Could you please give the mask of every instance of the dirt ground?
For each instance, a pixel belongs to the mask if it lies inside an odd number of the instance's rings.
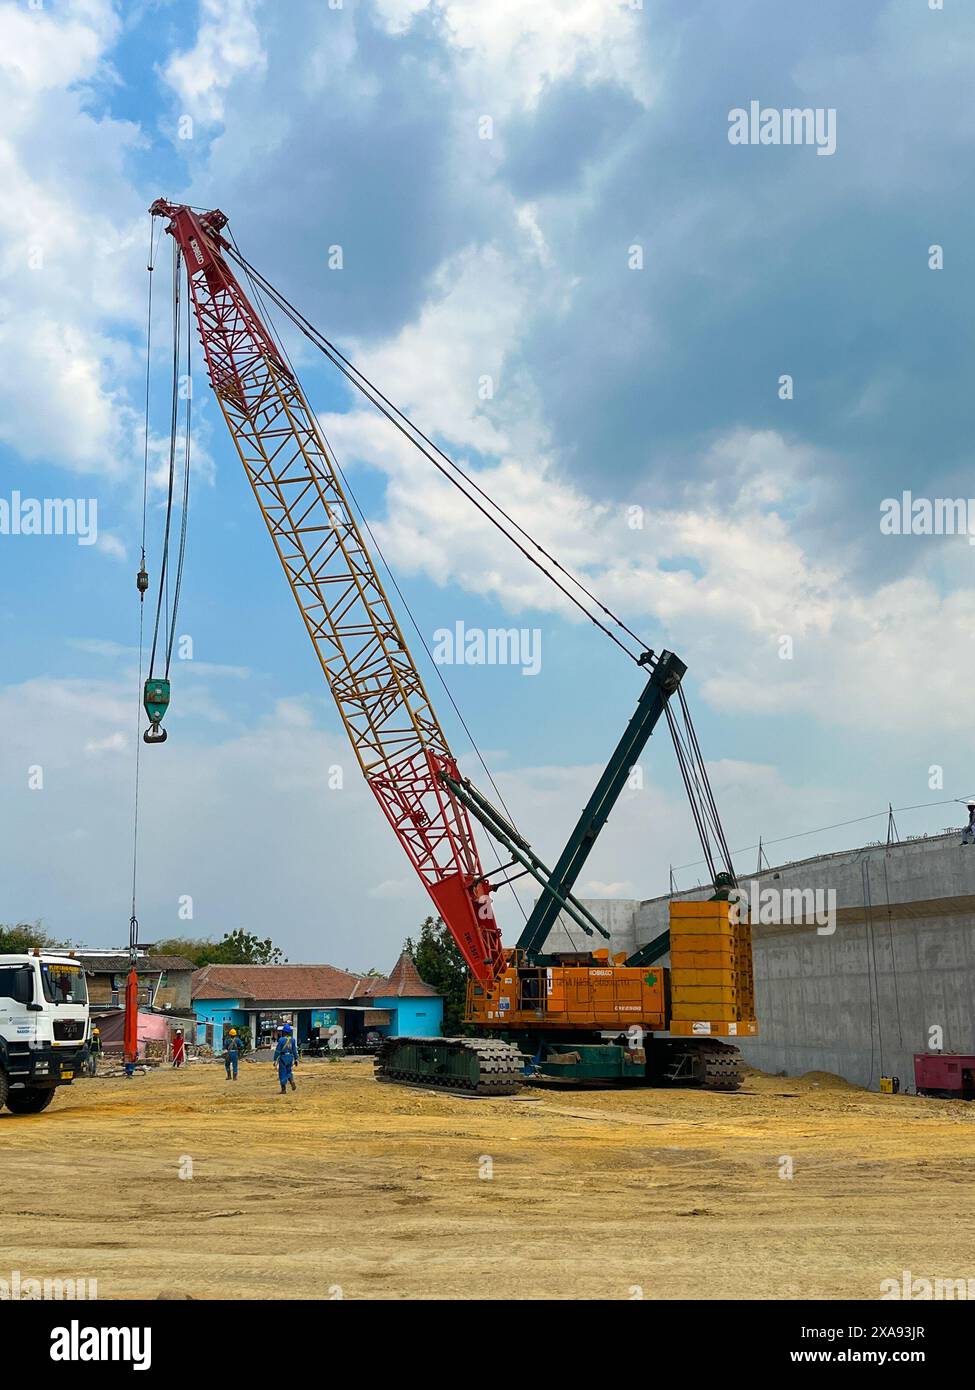
[[[97,1277],[99,1298],[188,1294],[195,1298],[636,1298],[879,1298],[881,1281],[892,1276],[975,1278],[975,1104],[869,1094],[821,1073],[798,1079],[751,1075],[738,1095],[650,1090],[529,1090],[519,1099],[469,1100],[375,1083],[368,1061],[303,1063],[296,1093],[280,1096],[269,1064],[243,1063],[238,1083],[227,1083],[220,1065],[200,1064],[133,1078],[100,1078],[65,1088],[44,1116],[0,1115],[0,1278],[17,1269],[23,1277]]]

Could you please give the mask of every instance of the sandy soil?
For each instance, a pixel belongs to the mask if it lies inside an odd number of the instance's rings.
[[[212,1297],[491,1298],[644,1298],[877,1298],[885,1277],[975,1277],[975,1105],[868,1094],[826,1075],[780,1079],[752,1074],[738,1095],[653,1091],[529,1090],[524,1098],[475,1101],[375,1083],[368,1062],[304,1063],[296,1094],[280,1097],[269,1065],[243,1064],[236,1086],[212,1063],[127,1079],[95,1079],[65,1089],[42,1117],[0,1116],[0,1275],[97,1277],[100,1297],[157,1297],[163,1292]],[[795,1175],[779,1177],[786,1156]]]

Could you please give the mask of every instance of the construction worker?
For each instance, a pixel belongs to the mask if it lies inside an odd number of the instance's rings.
[[[102,1049],[100,1030],[96,1025],[92,1030],[88,1046],[88,1071],[91,1076],[95,1076],[97,1071],[97,1058]]]
[[[223,1055],[225,1063],[227,1081],[238,1079],[238,1064],[240,1055],[244,1048],[235,1028],[231,1028],[226,1046]]]
[[[968,825],[963,829],[961,844],[975,843],[975,800],[969,800],[967,804],[968,814]]]
[[[178,1069],[182,1066],[186,1059],[184,1034],[182,1029],[177,1029],[173,1039],[172,1052],[172,1064],[174,1069]]]
[[[276,1046],[272,1060],[277,1066],[281,1094],[285,1094],[289,1084],[293,1092],[297,1088],[293,1076],[293,1068],[298,1065],[299,1056],[291,1025],[286,1023],[282,1030],[282,1034]]]

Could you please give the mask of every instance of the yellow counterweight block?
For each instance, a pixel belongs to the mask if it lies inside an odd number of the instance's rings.
[[[678,1035],[750,1036],[756,1034],[754,979],[750,925],[737,903],[720,901],[675,902],[670,905],[670,968],[671,1008],[670,1033]]]

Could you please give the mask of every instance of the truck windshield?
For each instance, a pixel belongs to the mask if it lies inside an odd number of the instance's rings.
[[[47,1000],[54,1003],[84,1004],[88,1001],[84,975],[80,967],[42,962],[41,972],[44,995]]]
[[[12,967],[0,967],[0,999],[9,999],[21,1004],[26,1005],[32,1001],[32,985],[33,975],[32,968],[26,964]]]

